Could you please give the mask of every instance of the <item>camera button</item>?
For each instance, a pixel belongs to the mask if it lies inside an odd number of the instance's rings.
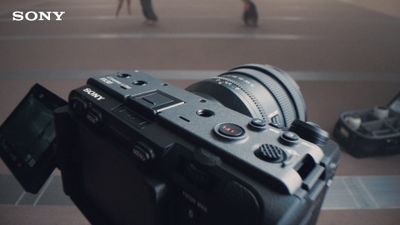
[[[260,146],[254,153],[259,159],[269,162],[274,163],[279,163],[284,161],[287,157],[285,151],[281,148],[277,146],[269,144],[264,144]]]
[[[240,126],[236,124],[232,123],[223,123],[215,126],[214,131],[215,133],[221,137],[229,139],[240,139],[244,137],[245,135],[245,130]]]
[[[75,112],[81,115],[84,114],[88,107],[87,103],[83,100],[82,100],[79,98],[75,97],[71,99],[70,104],[71,109]]]
[[[289,131],[284,131],[279,138],[279,142],[283,144],[288,146],[292,146],[298,143],[299,139],[300,139],[298,135],[296,133]]]
[[[92,124],[94,125],[98,125],[102,123],[103,119],[102,113],[95,109],[91,108],[92,109],[89,109],[86,115],[86,119]]]
[[[266,129],[267,125],[266,121],[263,119],[257,118],[255,118],[251,120],[249,124],[249,127],[254,130],[261,131]]]
[[[146,163],[154,159],[155,158],[155,154],[152,148],[141,142],[139,142],[133,146],[132,151],[134,157],[139,161],[143,163]]]

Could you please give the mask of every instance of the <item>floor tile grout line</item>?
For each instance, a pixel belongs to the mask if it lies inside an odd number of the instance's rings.
[[[356,204],[357,208],[362,208],[361,203],[359,202],[350,188],[348,184],[348,181],[346,180],[350,180],[351,182],[352,178],[351,177],[347,177],[344,179],[342,179],[343,182],[346,189],[346,190],[349,194],[353,200],[354,203]]]
[[[362,188],[364,193],[365,191],[365,195],[369,198],[369,200],[372,204],[371,208],[380,208],[379,204],[377,202],[373,196],[369,191],[368,189],[363,182],[360,177],[356,177],[355,179],[359,184],[361,188],[361,190]]]
[[[48,188],[54,177],[54,175],[51,175],[51,176],[46,182],[41,191],[33,203],[33,206],[36,206],[41,198]]]
[[[375,36],[368,36],[340,37],[333,37],[322,35],[309,35],[285,33],[232,33],[226,32],[222,33],[214,32],[198,32],[176,33],[173,32],[169,33],[158,32],[138,33],[123,33],[107,32],[105,33],[77,33],[55,34],[33,34],[11,35],[0,35],[0,41],[19,41],[62,40],[119,40],[123,39],[132,40],[179,40],[183,39],[204,40],[251,40],[290,41],[300,41],[305,42],[310,41],[333,42],[348,42],[379,43],[384,44],[397,43],[398,38],[390,36],[391,37],[377,39]]]
[[[19,205],[21,201],[24,197],[26,193],[25,191],[22,191],[21,195],[19,197],[15,203],[13,204],[16,206],[18,206]]]

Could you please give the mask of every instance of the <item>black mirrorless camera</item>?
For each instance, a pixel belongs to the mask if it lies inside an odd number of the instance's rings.
[[[69,96],[68,103],[39,85],[35,85],[2,126],[0,130],[0,155],[25,189],[35,194],[57,166],[61,171],[64,191],[93,225],[225,225],[312,225],[316,223],[326,192],[334,176],[339,158],[338,147],[318,125],[305,121],[305,105],[297,84],[285,73],[271,66],[248,64],[233,69],[216,77],[198,82],[182,90],[139,71],[111,74],[89,79],[87,84],[72,91]]]

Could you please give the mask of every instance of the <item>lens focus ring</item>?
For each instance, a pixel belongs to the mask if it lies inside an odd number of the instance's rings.
[[[232,79],[229,79],[229,77],[220,76],[220,77],[215,78],[217,82],[222,81],[228,82],[234,85],[234,89],[242,91],[245,94],[250,98],[256,108],[257,112],[258,112],[260,117],[266,120],[268,119],[267,115],[266,115],[265,111],[262,106],[257,99],[251,92],[246,90],[246,88],[239,84],[239,83]]]
[[[297,119],[302,120],[306,119],[305,106],[303,98],[297,85],[293,79],[283,72],[273,67],[253,64],[248,64],[233,69],[216,77],[198,82],[188,87],[187,90],[193,92],[211,100],[217,101],[229,108],[254,118],[262,118],[268,121],[276,123],[281,126],[289,127],[293,121]]]

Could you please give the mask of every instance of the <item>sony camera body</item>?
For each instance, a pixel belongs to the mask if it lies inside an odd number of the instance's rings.
[[[191,224],[202,225],[231,224],[267,225],[315,224],[325,195],[335,173],[339,157],[338,147],[317,125],[296,120],[290,122],[290,128],[285,128],[285,118],[279,110],[265,109],[260,118],[255,118],[225,105],[213,97],[201,94],[196,84],[188,88],[191,92],[177,88],[139,71],[129,73],[117,73],[89,79],[87,84],[72,91],[67,104],[63,106],[62,101],[39,85],[35,86],[0,129],[0,151],[3,159],[27,191],[37,192],[55,166],[61,170],[64,190],[92,224],[99,225],[187,225]],[[16,150],[24,147],[14,145],[16,132],[12,125],[19,121],[17,114],[29,98],[35,98],[40,102],[52,102],[53,120],[41,119],[41,128],[30,131],[43,150],[40,155]],[[240,82],[247,83],[252,79],[240,79],[231,74],[226,79],[214,78],[213,84],[235,91]],[[45,135],[52,130],[56,131],[51,135]],[[248,90],[241,84],[242,90]]]

